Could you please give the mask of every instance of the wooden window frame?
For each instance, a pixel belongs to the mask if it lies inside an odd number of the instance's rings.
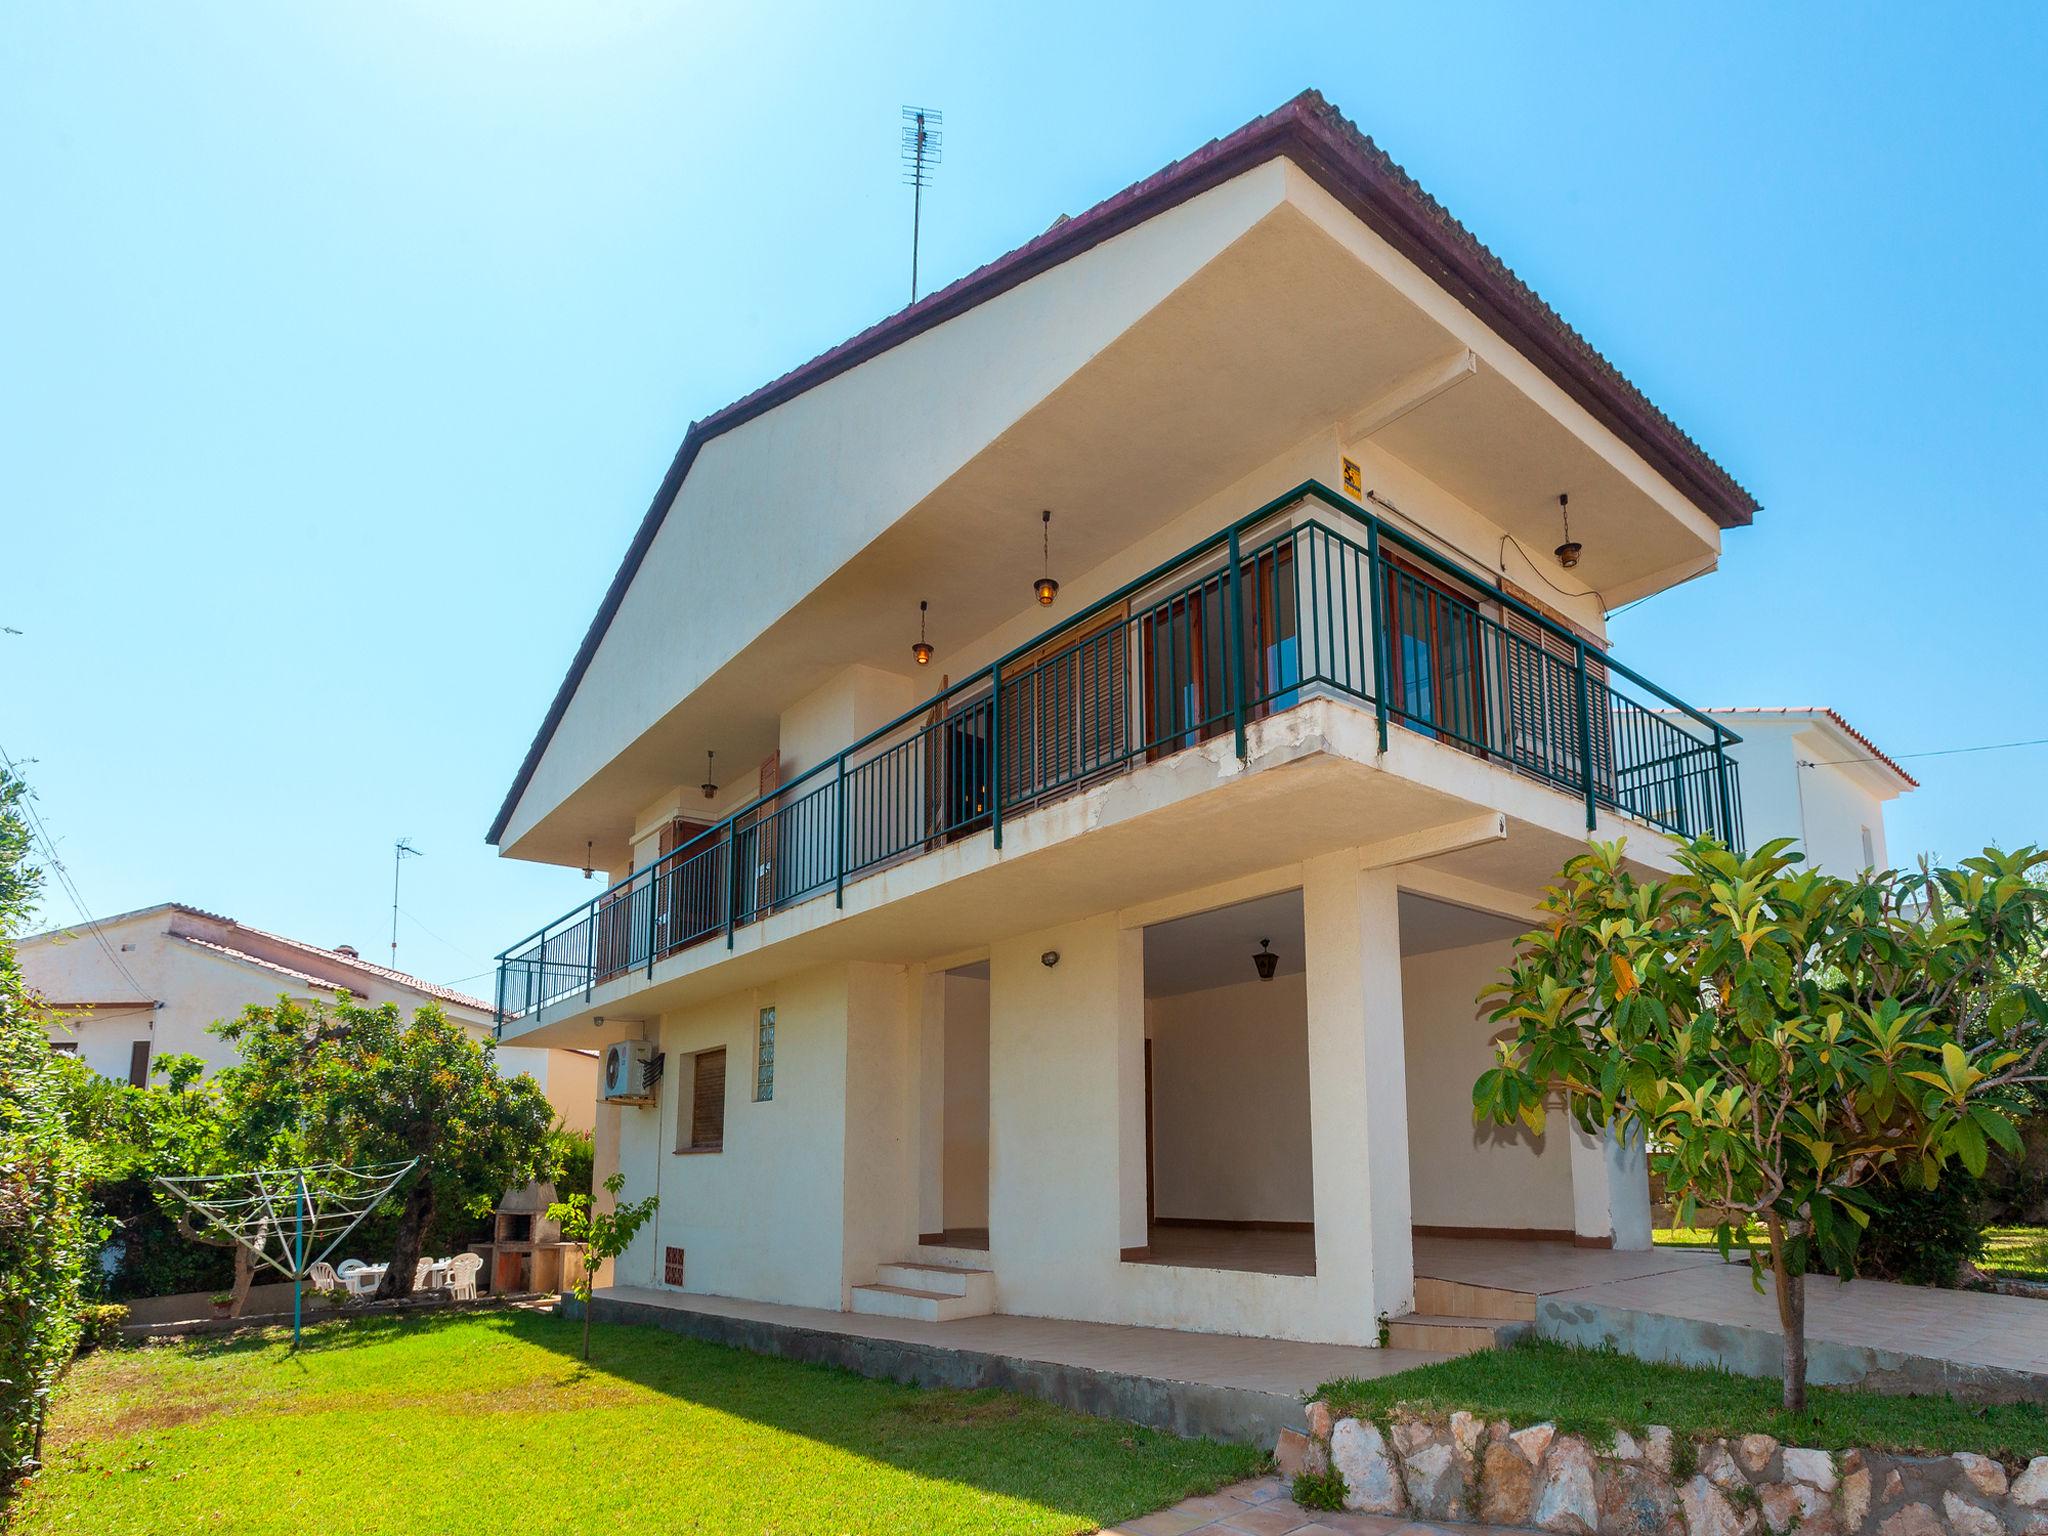
[[[686,1054],[690,1065],[690,1088],[687,1103],[681,1099],[679,1082],[677,1142],[675,1149],[676,1155],[700,1155],[723,1153],[728,1083],[726,1072],[727,1047],[718,1046]],[[717,1137],[714,1141],[706,1136],[699,1111],[705,1106],[704,1067],[712,1056],[718,1058],[719,1083],[716,1101],[718,1113]],[[687,1133],[684,1118],[687,1113]]]

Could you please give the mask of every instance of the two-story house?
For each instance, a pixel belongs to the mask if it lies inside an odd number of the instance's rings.
[[[1591,834],[1661,868],[1666,832],[1741,834],[1733,732],[1605,651],[1608,612],[1708,569],[1757,505],[1738,483],[1370,141],[1312,92],[1164,169],[690,427],[488,833],[505,856],[609,870],[607,890],[506,950],[496,999],[506,1044],[623,1048],[598,1129],[600,1162],[661,1207],[614,1275],[619,1284],[938,1319],[973,1310],[1363,1344],[1414,1305],[1417,1245],[1460,1233],[1626,1245],[1648,1241],[1641,1156],[1553,1121],[1544,1136],[1473,1126],[1469,1094],[1494,1032],[1476,1001],[1558,868]]]

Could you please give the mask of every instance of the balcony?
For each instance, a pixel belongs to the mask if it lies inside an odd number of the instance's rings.
[[[1313,699],[1338,699],[1372,711],[1382,754],[1395,727],[1582,799],[1589,829],[1604,809],[1668,833],[1742,841],[1733,732],[1403,531],[1312,480],[1255,511],[852,744],[503,952],[498,969],[498,1027],[696,946],[723,942],[772,913],[828,896],[843,904],[849,883],[955,843],[984,836],[1000,850],[1005,822],[1108,778],[1224,737],[1245,757],[1247,729]]]

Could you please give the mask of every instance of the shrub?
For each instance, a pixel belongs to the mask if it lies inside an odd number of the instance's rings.
[[[1895,1179],[1884,1179],[1868,1188],[1874,1204],[1857,1250],[1856,1269],[1859,1275],[1928,1286],[1953,1286],[1963,1265],[1980,1260],[1985,1246],[1979,1182],[1953,1170],[1930,1189],[1909,1188]]]
[[[1319,1473],[1305,1472],[1297,1474],[1292,1481],[1291,1496],[1293,1502],[1302,1508],[1326,1511],[1341,1511],[1344,1506],[1345,1486],[1342,1476],[1333,1468]]]
[[[79,1343],[84,1286],[106,1227],[87,1196],[88,1145],[70,1132],[65,1113],[64,1074],[44,1032],[43,1013],[31,1003],[15,959],[11,937],[25,919],[38,874],[28,863],[28,831],[21,803],[27,792],[21,780],[0,769],[0,1485],[27,1469],[36,1461],[49,1393]]]
[[[117,1303],[91,1303],[81,1309],[78,1354],[88,1353],[95,1349],[108,1349],[118,1347],[123,1339],[122,1331],[129,1317],[129,1308]]]

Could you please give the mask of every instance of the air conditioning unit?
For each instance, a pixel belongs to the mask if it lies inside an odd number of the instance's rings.
[[[626,1040],[606,1046],[600,1085],[600,1096],[607,1103],[648,1105],[655,1101],[654,1085],[657,1080],[658,1060],[653,1043],[641,1040]]]

